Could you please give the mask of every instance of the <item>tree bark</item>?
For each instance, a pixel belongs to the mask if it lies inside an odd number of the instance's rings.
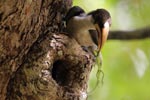
[[[61,32],[62,27],[62,18],[65,14],[72,4],[72,0],[1,0],[0,3],[0,80],[0,96],[1,100],[75,100],[86,99],[83,94],[86,94],[87,87],[87,83],[93,62],[93,57],[86,52],[82,50],[81,46],[72,38],[66,34]]]

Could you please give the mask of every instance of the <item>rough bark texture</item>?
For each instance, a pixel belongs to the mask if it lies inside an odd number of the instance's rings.
[[[43,39],[38,40],[30,50],[20,67],[15,73],[9,82],[8,86],[7,99],[10,100],[19,100],[17,99],[25,100],[23,99],[32,100],[79,100],[80,97],[81,99],[82,94],[80,93],[86,93],[87,86],[88,74],[86,74],[90,72],[92,62],[90,56],[84,52],[80,46],[76,43],[76,41],[62,34],[54,34],[50,33],[46,35],[42,38]]]
[[[86,92],[87,87],[87,83],[89,75],[93,61],[91,55],[83,51],[79,44],[72,38],[67,36],[67,34],[61,33],[62,25],[62,18],[71,6],[73,0],[0,0],[0,80],[0,99],[3,100],[65,100],[78,100],[83,99]]]

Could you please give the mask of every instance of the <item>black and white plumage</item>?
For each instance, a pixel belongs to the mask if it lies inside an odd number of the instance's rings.
[[[76,40],[80,45],[88,48],[92,48],[92,52],[97,49],[99,51],[100,51],[103,45],[107,38],[110,25],[111,25],[111,17],[109,13],[109,12],[104,9],[98,9],[91,12],[87,14],[85,12],[83,9],[77,6],[73,6],[68,12],[65,18],[66,24],[66,30],[69,35],[76,39]]]

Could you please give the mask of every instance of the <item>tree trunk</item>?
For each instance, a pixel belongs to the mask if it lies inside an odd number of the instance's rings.
[[[3,100],[77,100],[86,99],[87,82],[93,61],[92,56],[86,52],[82,50],[81,46],[72,38],[67,35],[66,33],[62,33],[61,30],[63,28],[62,23],[62,18],[65,14],[72,4],[72,0],[1,0],[0,3],[0,80],[0,99]]]

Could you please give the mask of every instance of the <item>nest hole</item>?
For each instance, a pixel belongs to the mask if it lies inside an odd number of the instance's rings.
[[[68,86],[71,81],[73,80],[72,75],[73,77],[73,73],[71,73],[72,71],[71,67],[72,69],[71,62],[66,61],[62,60],[59,60],[57,61],[53,64],[52,72],[52,76],[53,78],[59,85],[64,86]]]

